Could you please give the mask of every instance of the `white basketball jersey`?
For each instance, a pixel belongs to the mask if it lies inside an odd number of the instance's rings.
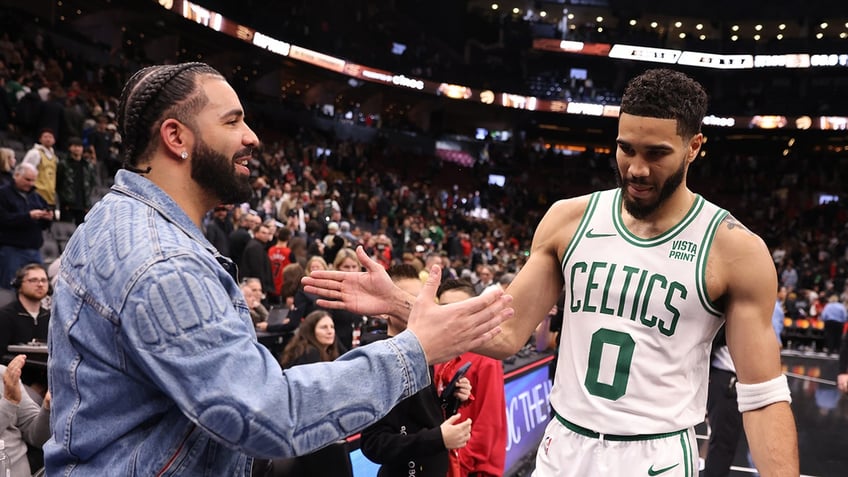
[[[687,428],[704,421],[711,342],[723,320],[723,314],[708,297],[705,284],[705,272],[708,253],[717,228],[728,213],[698,195],[686,216],[676,225],[661,235],[648,239],[639,238],[628,231],[621,220],[621,189],[593,193],[586,210],[562,260],[566,296],[559,362],[551,395],[552,406],[564,419],[596,432],[621,435],[665,433]]]

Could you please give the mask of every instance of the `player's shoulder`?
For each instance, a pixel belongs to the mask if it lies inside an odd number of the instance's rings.
[[[593,194],[588,194],[571,198],[563,199],[556,201],[551,207],[546,215],[559,221],[564,221],[579,220],[584,213],[592,199]]]
[[[711,255],[719,258],[721,262],[729,262],[737,266],[744,263],[757,264],[765,261],[771,264],[771,257],[767,247],[762,238],[736,218],[729,212],[722,220],[716,231],[711,250]]]

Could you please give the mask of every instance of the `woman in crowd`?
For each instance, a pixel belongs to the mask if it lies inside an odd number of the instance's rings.
[[[307,315],[299,327],[294,337],[284,350],[280,362],[284,370],[293,366],[312,363],[333,361],[347,350],[337,340],[331,315],[326,310],[316,310]],[[274,461],[273,466],[274,475],[297,476],[336,476],[341,477],[352,476],[352,468],[345,442],[341,441],[306,456]]]
[[[294,300],[294,308],[290,315],[292,319],[298,322],[310,313],[318,308],[316,301],[318,297],[315,295],[307,293],[303,290],[303,287],[299,285]],[[307,277],[315,270],[328,270],[329,266],[321,256],[315,255],[308,259],[304,268]]]
[[[354,332],[363,325],[365,319],[362,315],[358,315],[347,310],[332,310],[332,317],[335,325],[337,338],[348,350],[354,348]],[[337,252],[336,257],[333,263],[333,269],[345,272],[358,272],[362,270],[362,266],[353,249],[349,248],[343,248]]]
[[[16,163],[15,154],[13,149],[2,147],[0,150],[0,187],[9,184],[13,181],[12,172]]]

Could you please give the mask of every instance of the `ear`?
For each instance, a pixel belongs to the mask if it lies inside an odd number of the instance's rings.
[[[185,151],[190,152],[193,147],[195,138],[193,132],[185,124],[174,118],[165,119],[159,129],[159,132],[164,151],[174,158],[179,158],[181,153]]]
[[[697,133],[689,140],[688,149],[687,159],[689,163],[693,162],[697,157],[703,144],[706,143],[706,137],[701,133]]]

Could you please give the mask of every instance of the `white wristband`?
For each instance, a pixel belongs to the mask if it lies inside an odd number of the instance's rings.
[[[786,375],[781,375],[766,382],[751,384],[736,383],[738,410],[744,412],[759,409],[774,403],[784,401],[791,403],[792,402],[787,380]]]

